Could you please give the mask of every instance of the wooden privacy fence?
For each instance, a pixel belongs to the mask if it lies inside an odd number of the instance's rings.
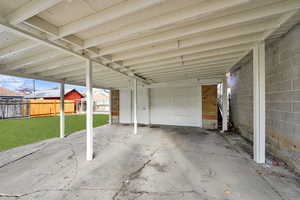
[[[30,117],[50,116],[52,116],[59,115],[60,111],[60,100],[28,100],[28,102],[30,106]],[[75,101],[73,100],[65,100],[64,107],[65,113],[70,114],[75,113],[76,111],[75,105]]]
[[[30,117],[35,117],[54,116],[59,115],[60,111],[60,100],[27,100],[24,99],[20,100],[0,100],[0,120],[3,119],[21,118]],[[65,114],[74,114],[76,113],[81,114],[86,112],[86,104],[85,100],[78,101],[74,100],[65,100]],[[109,109],[110,109],[108,104],[102,104],[96,101],[94,103],[93,111],[97,113],[101,113],[105,114],[109,113]]]

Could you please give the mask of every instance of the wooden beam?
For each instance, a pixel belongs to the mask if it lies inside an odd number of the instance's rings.
[[[55,76],[63,73],[67,73],[71,72],[75,70],[81,69],[82,70],[85,66],[83,62],[78,62],[80,63],[70,64],[72,65],[59,66],[58,68],[44,72],[39,73],[39,75],[44,76]]]
[[[202,53],[198,53],[181,56],[176,57],[172,58],[169,58],[157,61],[140,64],[138,64],[129,66],[127,67],[133,70],[136,69],[150,68],[157,67],[168,66],[173,65],[179,63],[196,62],[200,63],[201,62],[203,63],[214,62],[225,59],[231,59],[239,57],[242,55],[244,55],[244,51],[242,51],[238,52],[230,53],[226,54],[222,54],[213,56],[209,56],[204,58],[202,57]]]
[[[15,61],[11,63],[8,63],[6,68],[3,68],[2,71],[11,71],[20,69],[27,65],[30,65],[42,62],[42,61],[57,57],[57,56],[62,55],[63,55],[63,53],[59,51],[55,50],[50,50],[45,52],[44,52],[40,54],[33,56],[32,56],[18,60]]]
[[[299,9],[300,7],[300,2],[297,0],[286,0],[260,7],[225,16],[215,19],[209,20],[195,24],[186,26],[180,28],[153,34],[149,36],[122,43],[117,45],[105,47],[100,50],[100,55],[105,55],[119,52],[152,44],[187,36],[190,35],[207,31],[217,30],[221,28],[228,27],[238,24],[249,23],[249,22],[269,17]],[[99,45],[102,43],[119,39],[116,34],[119,34],[128,32],[135,27],[132,24],[131,26],[127,26],[115,32],[109,33],[98,37],[99,41],[93,43]],[[92,46],[92,41],[85,43],[91,43]]]
[[[132,59],[123,61],[123,64],[126,66],[145,63],[150,62],[157,61],[169,58],[175,58],[173,57],[183,56],[191,54],[198,53],[198,59],[208,57],[221,55],[223,54],[234,53],[251,49],[252,47],[252,43],[258,40],[260,38],[254,37],[250,38],[246,39],[248,40],[240,40],[232,41],[234,40],[220,42],[204,46],[204,45],[193,47],[171,51],[167,53],[158,54],[145,57],[141,58]]]
[[[63,57],[55,60],[48,63],[41,65],[25,66],[24,73],[32,74],[35,73],[40,73],[44,71],[55,70],[60,67],[71,64],[74,64],[80,62],[81,60],[77,58],[77,59],[72,56],[65,56]]]
[[[96,13],[80,19],[74,22],[64,25],[59,28],[59,37],[64,37],[68,35],[72,34],[88,29],[97,25],[100,25],[110,21],[129,14],[133,12],[135,12],[160,3],[164,1],[164,0],[128,0],[130,1],[125,1],[117,5],[108,8]]]
[[[200,16],[206,14],[211,14],[211,13],[242,4],[248,2],[248,0],[239,0],[223,1],[213,0],[211,1],[205,1],[198,4],[184,9],[180,9],[167,14],[155,17],[149,20],[125,26],[113,32],[106,34],[94,37],[85,41],[84,48],[87,48],[99,45],[105,42],[110,42],[118,40],[137,33],[155,29],[171,24],[177,23],[177,22]]]
[[[113,60],[116,61],[129,59],[141,57],[153,54],[160,53],[165,53],[163,52],[179,49],[195,46],[203,44],[207,44],[213,42],[221,41],[244,36],[254,34],[260,33],[268,30],[273,29],[278,26],[275,19],[271,21],[254,24],[249,24],[245,26],[240,26],[226,30],[211,32],[191,37],[187,39],[183,39],[175,41],[171,41],[166,43],[156,45],[142,48],[113,55]]]
[[[6,17],[10,24],[17,24],[22,22],[31,17],[36,15],[41,12],[63,1],[64,0],[32,0],[28,3],[26,4],[11,13]]]
[[[33,48],[39,45],[37,42],[30,40],[24,40],[22,41],[17,43],[4,48],[0,49],[0,57],[4,58],[5,57],[11,56],[11,55],[19,53]]]
[[[208,63],[197,63],[180,65],[176,65],[168,67],[151,68],[138,70],[135,71],[136,73],[141,74],[154,72],[158,72],[172,70],[170,71],[174,70],[183,69],[181,70],[187,69],[194,68],[198,69],[209,68],[209,67],[214,68],[214,67],[227,65],[227,66],[232,64],[237,60],[225,60],[216,62]]]
[[[150,84],[146,80],[133,74],[129,75],[126,73],[120,72],[119,70],[112,68],[108,65],[103,64],[100,60],[96,58],[92,58],[87,55],[84,55],[73,50],[74,49],[69,48],[59,45],[54,42],[45,39],[41,37],[29,32],[13,26],[7,23],[6,20],[0,17],[0,27],[1,27],[7,31],[11,32],[26,38],[32,40],[50,47],[61,51],[86,61],[86,60],[90,60],[106,68],[119,74],[119,75],[134,79],[137,79],[142,82],[146,84]]]
[[[157,70],[157,71],[141,73],[142,75],[147,76],[157,75],[166,74],[184,73],[191,72],[201,72],[205,73],[206,72],[219,71],[223,71],[224,73],[228,70],[231,65],[229,64],[225,65],[221,65],[211,66],[202,67],[194,66],[183,68],[172,69],[164,70]]]

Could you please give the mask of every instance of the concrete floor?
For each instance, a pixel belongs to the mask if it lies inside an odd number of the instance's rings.
[[[95,160],[89,162],[85,160],[85,139],[84,132],[80,132],[63,139],[54,139],[14,149],[0,153],[0,199],[45,199],[49,200],[68,199],[135,200],[220,200],[252,200],[256,199],[263,200],[299,200],[300,194],[299,178],[286,169],[278,167],[256,165],[240,145],[241,139],[237,136],[228,136],[224,137],[217,133],[196,128],[178,128],[172,127],[156,128],[140,127],[138,136],[132,134],[133,129],[129,126],[112,126],[108,125],[95,129]]]

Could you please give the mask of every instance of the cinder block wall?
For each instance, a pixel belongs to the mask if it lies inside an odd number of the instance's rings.
[[[271,41],[267,41],[266,46],[266,121],[267,147],[268,151],[286,161],[293,168],[300,172],[300,25],[297,25],[281,38]],[[232,92],[232,98],[230,103],[231,107],[232,120],[235,126],[243,136],[252,141],[253,137],[253,75],[252,54],[237,64],[236,69],[232,74],[228,81]]]
[[[253,74],[252,59],[250,56],[248,56],[243,60],[236,66],[237,70],[233,72],[228,80],[228,85],[231,89],[231,98],[230,102],[231,120],[242,135],[251,141],[253,138],[253,76],[250,76]]]

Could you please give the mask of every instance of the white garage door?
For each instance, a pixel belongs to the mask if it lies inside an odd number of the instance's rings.
[[[169,88],[159,88],[151,89],[151,123],[154,124],[174,125],[183,126],[191,126],[202,127],[202,123],[201,94],[201,87],[194,86],[196,87]]]

